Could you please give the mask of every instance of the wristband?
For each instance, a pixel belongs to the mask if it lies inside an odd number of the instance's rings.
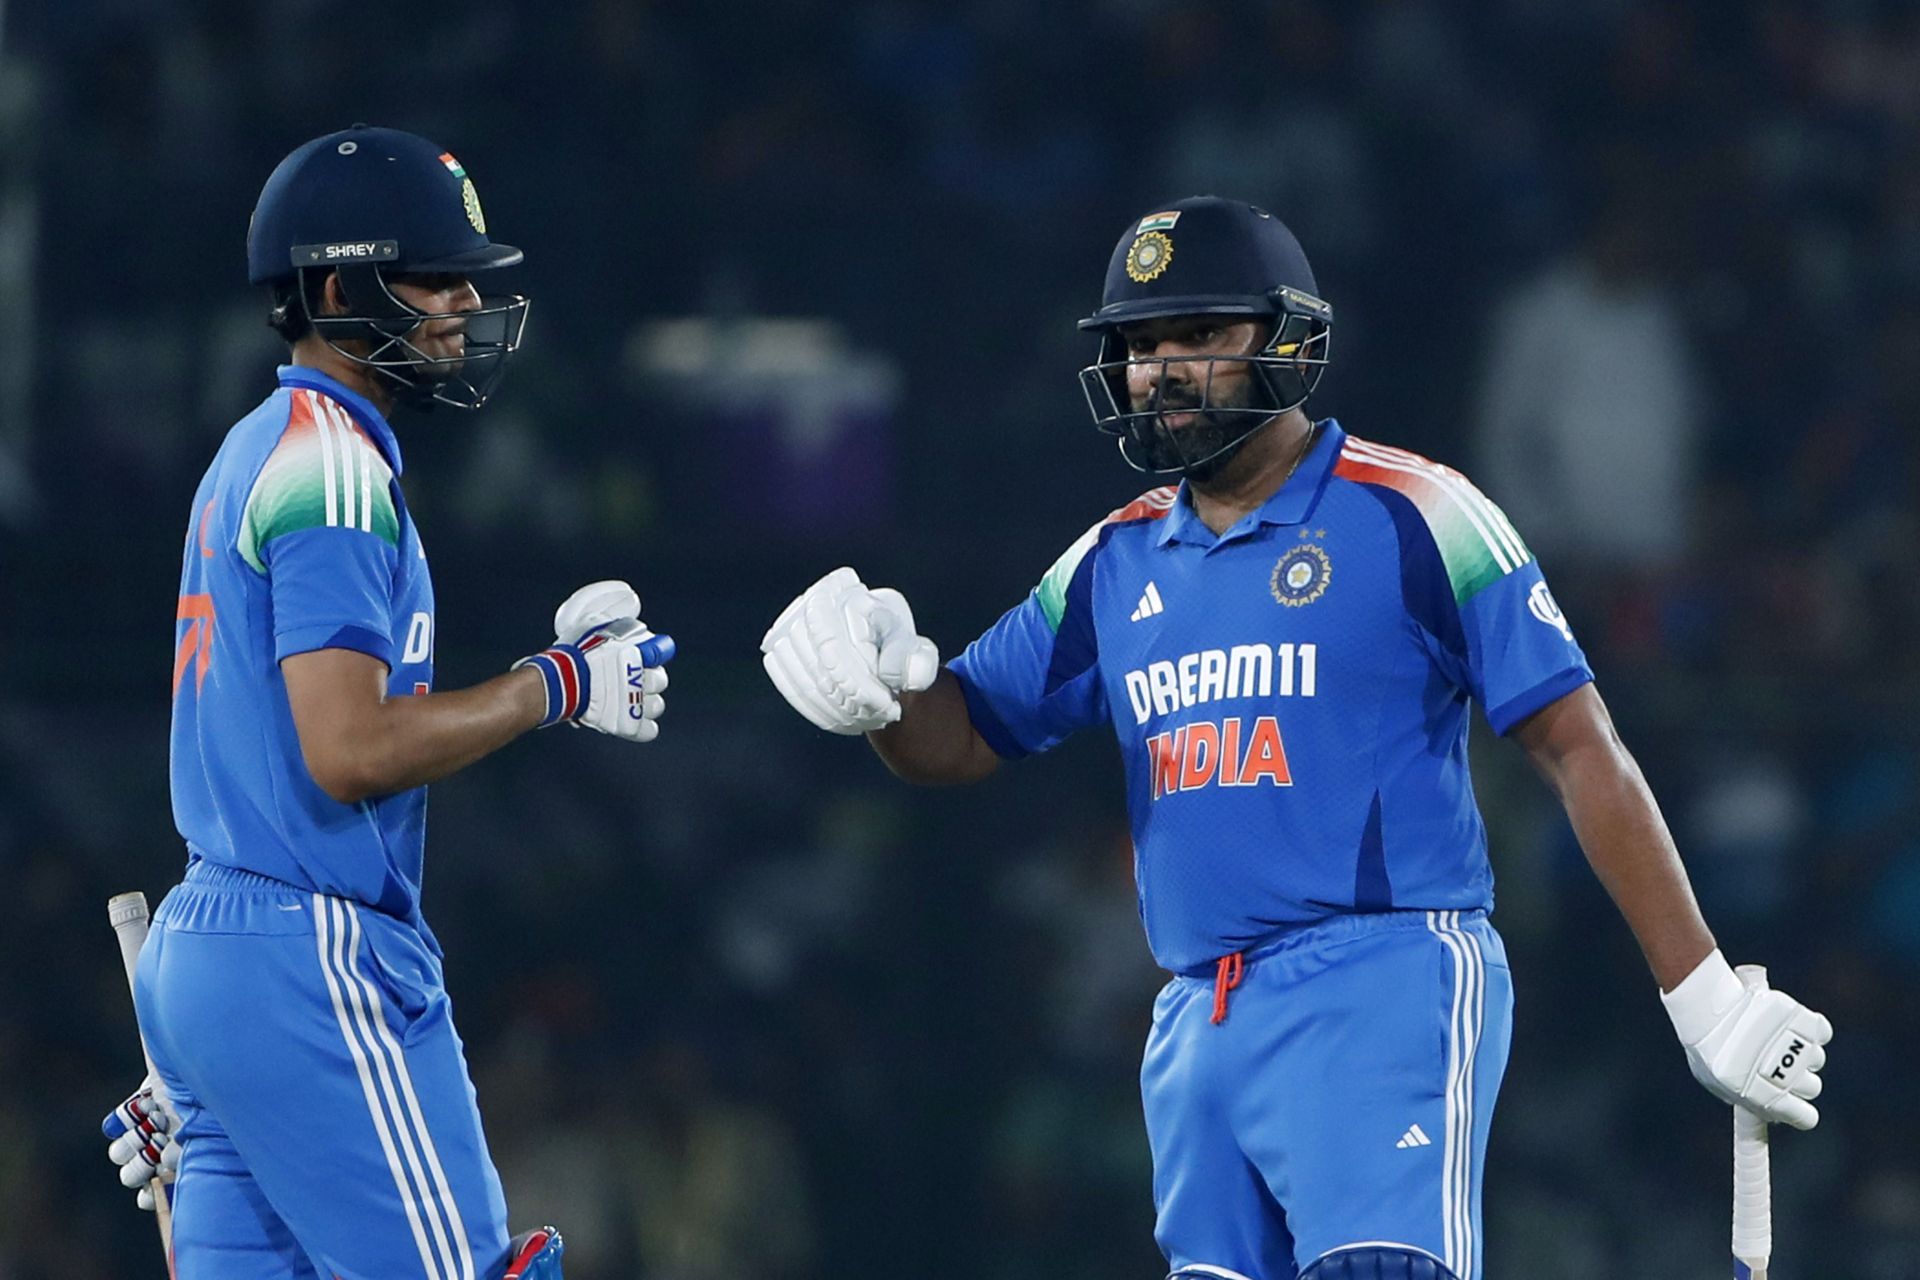
[[[517,661],[512,669],[532,666],[543,677],[546,694],[546,712],[538,727],[542,728],[576,718],[587,705],[590,695],[590,677],[584,655],[576,645],[556,643],[547,649]]]

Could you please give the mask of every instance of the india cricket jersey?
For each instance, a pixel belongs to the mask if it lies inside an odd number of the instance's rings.
[[[193,856],[417,920],[426,802],[424,787],[347,806],[330,798],[313,780],[304,763],[279,663],[290,656],[324,648],[356,649],[387,664],[389,696],[426,693],[432,684],[433,597],[425,554],[400,492],[401,455],[392,430],[372,404],[318,371],[290,366],[280,368],[278,389],[231,430],[197,490],[185,549],[175,632],[170,780],[176,823]]]
[[[1527,546],[1498,509],[1458,472],[1407,452],[1358,439],[1327,419],[1298,469],[1269,501],[1217,537],[1195,515],[1183,487],[1154,489],[1097,524],[1069,548],[1031,593],[953,661],[976,731],[1007,759],[1045,750],[1077,730],[1109,720],[1123,752],[1142,915],[1155,958],[1173,972],[1193,972],[1304,923],[1345,913],[1414,909],[1454,911],[1490,908],[1493,883],[1466,762],[1469,702],[1501,733],[1593,677]]]

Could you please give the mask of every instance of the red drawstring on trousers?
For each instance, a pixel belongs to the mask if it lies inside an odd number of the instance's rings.
[[[1228,1006],[1228,994],[1241,984],[1244,967],[1241,953],[1237,952],[1221,957],[1217,963],[1213,1010],[1211,1020],[1213,1024],[1222,1024],[1226,1018]]]

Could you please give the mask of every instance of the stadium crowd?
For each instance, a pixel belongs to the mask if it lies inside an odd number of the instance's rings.
[[[493,234],[527,249],[530,336],[495,406],[401,421],[408,499],[436,556],[441,683],[470,684],[545,641],[552,606],[579,580],[626,575],[681,646],[666,734],[639,754],[556,731],[434,788],[426,894],[517,1226],[557,1221],[580,1280],[797,1280],[846,1273],[1064,1280],[1157,1276],[1136,1070],[1156,976],[1139,931],[1112,746],[1082,741],[965,793],[900,789],[860,744],[816,735],[783,707],[758,670],[757,639],[790,594],[839,562],[903,589],[949,656],[1016,599],[1086,525],[1146,486],[1090,428],[1074,375],[1093,348],[1077,331],[1123,223],[1156,200],[1208,190],[1270,207],[1298,231],[1336,313],[1332,367],[1311,409],[1468,470],[1532,541],[1671,822],[1729,957],[1761,954],[1839,1029],[1819,1130],[1775,1146],[1780,1273],[1877,1280],[1920,1274],[1920,1104],[1905,1083],[1920,1045],[1920,281],[1920,11],[1892,2],[1292,0],[855,0],[726,6],[488,0],[369,13],[299,0],[66,0],[0,8],[0,857],[10,889],[0,975],[0,1280],[95,1280],[159,1273],[149,1228],[111,1177],[95,1125],[139,1077],[129,1004],[100,907],[110,892],[171,885],[182,863],[165,793],[168,631],[189,494],[223,430],[259,398],[278,353],[242,269],[245,220],[264,174],[293,143],[359,119],[416,130],[451,147],[476,178]],[[1727,1112],[1691,1083],[1633,943],[1517,749],[1476,744],[1520,1011],[1488,1172],[1486,1268],[1495,1277],[1708,1276],[1726,1266]]]

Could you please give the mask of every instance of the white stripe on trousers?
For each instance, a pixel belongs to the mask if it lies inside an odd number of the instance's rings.
[[[455,1272],[449,1262],[449,1274],[464,1280],[475,1280],[475,1270],[469,1243],[458,1208],[436,1148],[433,1143],[400,1045],[379,1011],[379,997],[370,979],[350,967],[348,972],[362,987],[374,1030],[391,1060],[406,1107],[406,1114],[417,1136],[438,1197],[438,1203],[446,1214],[460,1258],[459,1270]],[[360,934],[358,910],[351,902],[340,901],[351,925],[354,950],[349,951],[350,958],[355,952]]]
[[[460,1215],[418,1103],[404,1056],[385,1021],[378,994],[369,979],[354,967],[361,935],[357,909],[342,900],[314,894],[315,921],[323,972],[345,1042],[354,1060],[375,1128],[415,1239],[427,1280],[473,1280],[475,1270]],[[430,1185],[421,1157],[433,1175]]]
[[[419,1202],[402,1168],[366,1055],[355,1035],[343,1001],[342,980],[336,977],[335,939],[339,929],[332,917],[333,900],[316,892],[313,899],[317,946],[323,975],[341,1032],[355,1065],[377,1135],[422,1260],[424,1274],[431,1280],[442,1280],[422,1224]]]
[[[1459,925],[1459,912],[1427,912],[1427,925],[1454,957],[1453,996],[1449,1019],[1445,1127],[1446,1131],[1442,1188],[1443,1244],[1446,1264],[1462,1280],[1470,1280],[1474,1273],[1476,1241],[1472,1215],[1472,1181],[1474,1126],[1474,1074],[1477,1052],[1484,1028],[1485,972],[1478,939]]]

